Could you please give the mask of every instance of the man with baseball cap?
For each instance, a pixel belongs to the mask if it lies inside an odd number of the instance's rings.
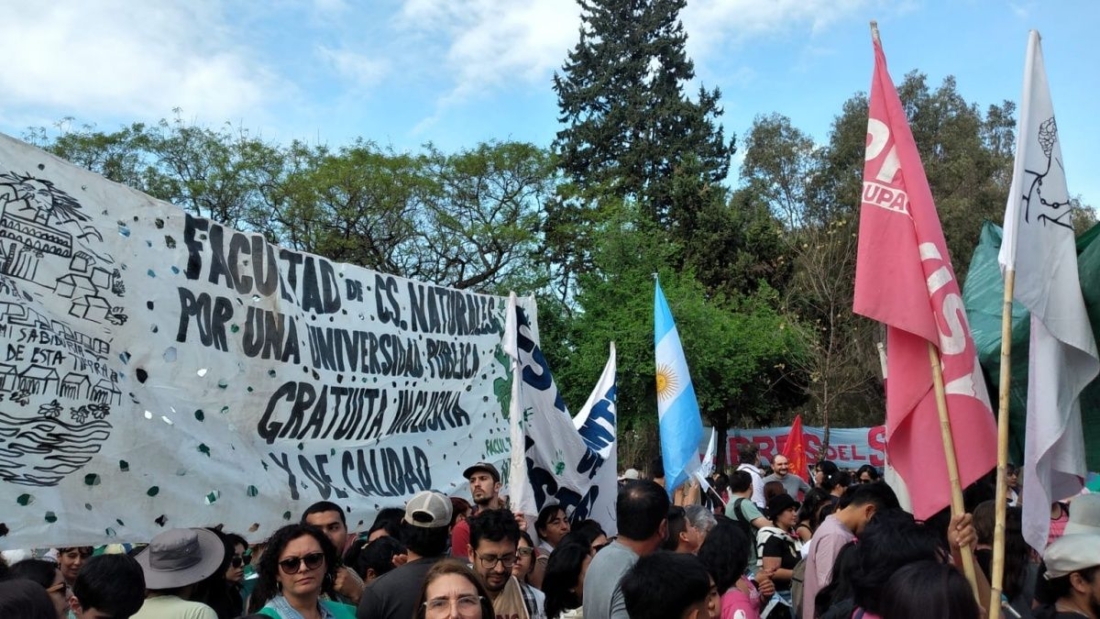
[[[400,530],[401,541],[407,546],[408,562],[376,579],[363,591],[356,615],[357,619],[408,619],[413,616],[423,579],[433,564],[445,556],[447,549],[447,536],[452,513],[452,506],[448,497],[438,492],[424,491],[417,494],[407,503]]]
[[[1100,534],[1094,533],[1065,534],[1050,544],[1043,553],[1043,562],[1046,568],[1045,580],[1037,589],[1037,597],[1043,605],[1033,611],[1036,619],[1100,619]]]
[[[145,601],[138,612],[133,615],[133,619],[219,619],[214,610],[205,604],[189,601],[194,585],[213,574],[221,567],[225,551],[223,543],[215,533],[201,528],[168,530],[154,537],[149,546],[135,557],[143,571],[147,592]]]
[[[506,507],[499,496],[501,485],[501,477],[499,472],[493,464],[485,462],[480,462],[467,468],[462,475],[468,480],[474,504],[470,517],[483,510],[492,509],[501,509]],[[470,532],[468,522],[464,520],[457,523],[451,533],[451,556],[461,558],[466,557],[470,539]]]

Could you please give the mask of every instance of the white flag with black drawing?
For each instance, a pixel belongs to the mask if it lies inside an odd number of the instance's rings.
[[[1031,325],[1024,477],[1027,488],[1023,502],[1024,537],[1034,549],[1044,549],[1049,531],[1050,504],[1080,492],[1087,473],[1078,394],[1100,371],[1095,339],[1089,323],[1079,281],[1071,200],[1067,189],[1058,130],[1046,76],[1038,32],[1030,32],[1018,129],[1013,180],[1005,213],[1004,236],[999,259],[1003,272],[1015,271],[1014,297],[1031,312]]]

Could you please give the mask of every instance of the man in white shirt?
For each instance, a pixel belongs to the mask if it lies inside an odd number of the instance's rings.
[[[753,490],[751,498],[752,502],[761,510],[765,509],[766,505],[764,494],[764,484],[761,470],[758,468],[759,460],[759,447],[752,442],[744,443],[738,446],[739,465],[737,471],[747,471],[752,478],[752,484]]]

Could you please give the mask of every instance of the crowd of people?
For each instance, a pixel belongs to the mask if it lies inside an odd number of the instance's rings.
[[[946,513],[920,523],[902,509],[894,492],[870,465],[848,473],[827,460],[816,464],[812,484],[797,475],[782,455],[764,467],[753,445],[741,447],[738,468],[668,491],[658,461],[646,480],[633,468],[621,480],[616,506],[617,532],[611,537],[593,520],[573,522],[562,505],[548,505],[533,521],[508,509],[496,467],[481,462],[465,470],[472,502],[428,490],[413,497],[404,508],[382,509],[368,531],[353,535],[348,530],[344,512],[336,503],[318,502],[260,544],[250,545],[242,536],[214,529],[168,529],[140,548],[59,548],[0,565],[0,617],[37,619],[233,619],[240,617],[291,619],[871,619],[1022,617],[1043,619],[1100,618],[1100,495],[1083,495],[1052,507],[1051,543],[1039,554],[1022,541],[1020,508],[1008,507],[1003,608],[986,609],[993,530],[992,480],[967,489],[968,513],[954,518]],[[972,547],[979,596],[962,572],[963,546]],[[1021,493],[1016,475],[1009,477],[1014,503]]]

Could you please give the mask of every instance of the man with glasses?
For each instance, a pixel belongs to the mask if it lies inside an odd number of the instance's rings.
[[[474,571],[482,578],[490,597],[497,617],[518,617],[522,619],[545,619],[544,594],[515,578],[512,573],[512,567],[517,563],[520,529],[513,514],[506,509],[484,511],[469,520],[470,537],[467,552]]]
[[[789,459],[785,456],[779,453],[773,460],[773,474],[762,479],[765,484],[772,481],[779,481],[783,486],[786,493],[797,500],[801,500],[805,493],[810,490],[809,484],[799,476],[791,473]]]
[[[307,508],[303,514],[301,523],[318,527],[333,544],[336,548],[338,557],[342,560],[347,548],[348,534],[345,515],[342,509],[334,503],[327,501],[320,501]],[[338,569],[334,585],[337,601],[354,606],[358,604],[364,588],[364,582],[355,571],[342,565]]]

